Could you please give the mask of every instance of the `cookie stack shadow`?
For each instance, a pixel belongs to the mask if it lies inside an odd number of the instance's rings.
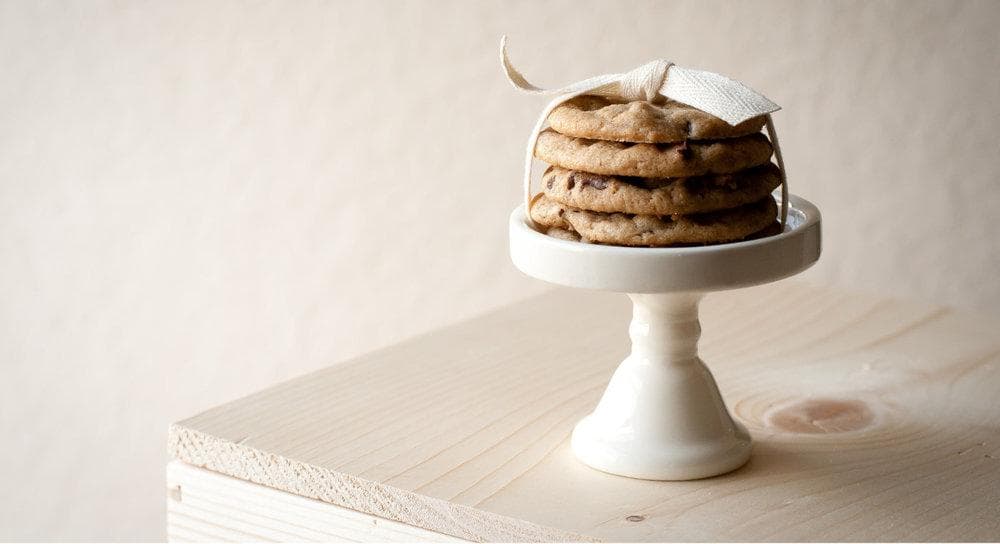
[[[534,197],[529,208],[532,219],[544,233],[555,237],[599,244],[651,247],[703,245],[737,241],[778,234],[777,207],[771,194],[781,183],[780,171],[771,161],[773,147],[761,131],[766,121],[760,116],[734,126],[700,110],[672,101],[653,103],[645,101],[618,103],[596,96],[580,96],[557,107],[548,118],[550,127],[539,135],[534,156],[550,164],[542,176],[542,192]]]

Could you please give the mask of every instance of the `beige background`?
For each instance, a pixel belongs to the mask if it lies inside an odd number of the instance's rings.
[[[518,275],[506,258],[505,217],[517,200],[522,145],[544,101],[516,94],[502,78],[496,57],[499,35],[509,33],[513,60],[539,85],[555,85],[665,57],[684,65],[722,72],[745,82],[785,107],[776,117],[794,191],[820,204],[825,216],[825,254],[806,280],[935,301],[993,314],[1000,303],[1000,253],[994,216],[1000,205],[1000,106],[1000,4],[995,2],[539,3],[459,2],[404,3],[264,2],[0,2],[0,437],[0,539],[162,539],[166,424],[274,382],[542,291],[546,286]]]

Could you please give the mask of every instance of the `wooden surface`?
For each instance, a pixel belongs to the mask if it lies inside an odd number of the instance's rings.
[[[714,372],[733,414],[752,432],[756,445],[749,465],[726,476],[690,482],[638,481],[596,472],[575,461],[567,445],[573,424],[592,408],[627,348],[628,300],[622,295],[561,290],[270,388],[173,425],[169,441],[171,454],[185,462],[292,493],[469,540],[1000,540],[1000,322],[937,307],[783,283],[709,296],[703,305],[702,356]]]
[[[167,467],[167,506],[168,540],[172,542],[250,541],[321,542],[384,542],[388,541],[463,542],[456,538],[285,492],[226,476],[174,460]]]

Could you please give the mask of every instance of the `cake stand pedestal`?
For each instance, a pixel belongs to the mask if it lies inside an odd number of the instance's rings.
[[[629,330],[633,350],[618,367],[595,410],[576,425],[572,437],[572,450],[582,462],[599,470],[628,477],[658,480],[688,480],[718,475],[738,468],[750,458],[751,440],[746,428],[731,418],[712,375],[698,355],[697,343],[701,331],[697,304],[706,292],[745,287],[775,281],[795,274],[811,266],[820,257],[820,211],[808,201],[792,195],[785,231],[772,237],[721,245],[677,248],[637,248],[597,245],[561,240],[539,233],[528,224],[523,205],[515,209],[509,218],[510,258],[521,271],[538,279],[565,286],[627,293],[633,303],[633,315]]]

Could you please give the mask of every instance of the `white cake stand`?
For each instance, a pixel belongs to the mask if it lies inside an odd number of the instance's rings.
[[[658,480],[685,480],[713,476],[736,469],[748,460],[752,443],[748,431],[730,416],[712,375],[698,356],[697,343],[701,332],[697,306],[704,293],[772,282],[799,273],[813,264],[820,255],[821,235],[819,210],[808,201],[792,195],[784,232],[772,237],[722,245],[676,248],[635,248],[587,244],[557,239],[538,232],[527,223],[523,204],[511,213],[509,225],[511,259],[521,271],[538,279],[565,286],[627,293],[633,303],[633,316],[629,329],[633,350],[618,367],[596,409],[577,424],[572,435],[572,450],[581,461],[598,470],[629,477]]]

